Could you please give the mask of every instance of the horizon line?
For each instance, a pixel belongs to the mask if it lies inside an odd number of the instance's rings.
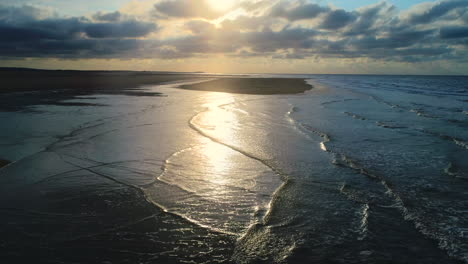
[[[179,71],[157,70],[108,70],[104,69],[100,70],[89,70],[71,69],[61,68],[63,69],[55,68],[54,69],[48,68],[41,68],[19,67],[0,67],[0,71],[12,71],[16,70],[23,71],[50,71],[73,72],[90,72],[88,73],[97,72],[124,72],[147,73],[156,73],[179,74],[195,74],[218,75],[280,75],[351,75],[374,76],[441,76],[464,77],[468,77],[468,74],[387,74],[365,73],[219,73],[199,71]]]

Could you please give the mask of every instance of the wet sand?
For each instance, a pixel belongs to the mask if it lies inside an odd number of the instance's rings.
[[[89,102],[84,103],[66,102],[68,100],[83,97],[91,98],[95,95],[104,95],[108,94],[115,95],[138,96],[165,96],[160,92],[149,92],[141,88],[142,86],[153,85],[186,80],[213,78],[213,75],[197,73],[116,71],[78,71],[56,70],[42,70],[7,68],[0,68],[0,76],[2,83],[0,90],[0,111],[29,111],[31,106],[40,105],[49,105],[93,107],[102,105]],[[295,94],[302,93],[313,88],[303,80],[305,79],[283,78],[247,78],[227,76],[215,76],[221,78],[219,79],[191,85],[184,85],[179,88],[192,90],[226,92],[230,93],[267,95],[274,94]]]
[[[306,83],[304,79],[286,78],[222,78],[219,79],[201,83],[180,86],[180,88],[184,89],[206,91],[224,92],[242,94],[256,94],[260,95],[281,94],[295,94],[302,93],[313,88],[312,86]]]
[[[162,72],[143,72],[121,71],[78,71],[56,70],[11,69],[0,68],[0,77],[2,80],[2,86],[0,93],[16,92],[21,91],[43,91],[61,89],[71,89],[84,92],[99,91],[97,92],[107,91],[111,93],[123,89],[137,88],[141,86],[181,80],[199,77],[203,75],[192,73]]]
[[[2,81],[2,86],[0,89],[0,111],[18,111],[27,110],[27,107],[37,105],[46,105],[77,106],[76,103],[67,103],[62,101],[72,99],[78,96],[89,96],[107,94],[133,96],[162,96],[162,93],[152,92],[148,92],[142,89],[142,86],[159,84],[190,79],[206,78],[206,75],[191,73],[151,72],[107,71],[75,71],[53,70],[14,69],[8,68],[0,68],[0,78]],[[78,106],[100,106],[92,103],[87,104],[81,104]]]

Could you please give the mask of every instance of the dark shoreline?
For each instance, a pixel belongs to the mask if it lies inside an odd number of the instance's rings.
[[[155,72],[128,72],[118,71],[114,72],[94,71],[58,71],[15,69],[0,69],[0,78],[2,81],[2,86],[0,89],[0,111],[9,111],[7,112],[29,110],[28,107],[36,105],[84,106],[97,107],[101,105],[90,102],[62,102],[65,100],[75,99],[77,96],[91,98],[95,95],[109,94],[116,95],[139,96],[162,96],[161,93],[145,91],[141,86],[160,84],[183,80],[203,78],[204,76],[200,74],[171,73]]]
[[[312,86],[306,83],[305,79],[295,78],[221,78],[215,80],[199,83],[187,85],[183,85],[179,88],[183,89],[203,91],[223,92],[241,94],[271,95],[274,94],[299,94],[312,89]]]
[[[201,73],[153,72],[119,71],[76,71],[23,69],[11,68],[0,68],[0,77],[2,84],[0,91],[0,111],[12,112],[19,111],[31,111],[31,106],[40,105],[74,106],[89,107],[99,107],[104,106],[92,102],[93,96],[98,95],[155,96],[163,96],[162,93],[146,91],[142,86],[153,85],[188,80],[199,80],[209,78],[220,78],[215,80],[191,85],[185,85],[179,88],[192,90],[264,95],[277,94],[294,94],[303,93],[313,87],[305,82],[305,79],[295,78],[250,78],[246,76],[212,75]],[[86,96],[87,102],[68,102],[65,100],[81,99]]]
[[[0,77],[2,81],[2,86],[0,90],[0,94],[15,92],[45,91],[61,89],[74,90],[91,95],[93,91],[98,92],[113,92],[124,89],[136,89],[142,86],[188,79],[194,79],[202,77],[204,75],[196,74],[155,73],[141,72],[90,72],[58,71],[2,71],[0,68]]]

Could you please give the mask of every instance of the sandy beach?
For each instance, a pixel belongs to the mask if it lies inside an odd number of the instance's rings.
[[[45,70],[0,68],[0,76],[3,84],[0,93],[11,92],[39,90],[41,91],[63,89],[76,90],[84,93],[101,92],[107,91],[111,93],[116,90],[129,89],[135,89],[142,86],[202,77],[204,76],[200,74],[169,72],[143,72],[121,71],[79,71],[57,70]]]
[[[191,79],[197,79],[205,77],[199,74],[160,72],[145,72],[115,71],[111,72],[103,71],[67,71],[20,69],[0,68],[0,77],[2,81],[0,104],[0,110],[9,112],[14,111],[22,111],[33,105],[89,106],[101,106],[92,102],[84,103],[71,103],[63,101],[85,96],[91,99],[95,95],[115,95],[138,96],[161,96],[162,94],[158,92],[149,92],[141,89],[144,86],[153,85]]]
[[[223,92],[239,94],[256,94],[260,95],[283,94],[293,94],[302,93],[312,88],[312,86],[306,83],[304,79],[282,78],[221,78],[216,80],[194,84],[181,86],[180,88],[185,89],[204,91],[208,91]]]
[[[29,106],[40,105],[83,106],[105,106],[91,101],[85,102],[67,102],[67,100],[83,97],[90,99],[95,95],[155,96],[163,96],[163,93],[142,89],[146,86],[191,80],[200,80],[218,78],[210,81],[187,85],[183,85],[179,88],[191,90],[225,92],[239,94],[254,94],[261,95],[284,94],[295,94],[302,93],[313,88],[303,80],[305,79],[281,78],[250,78],[190,73],[110,71],[62,71],[0,68],[0,76],[3,85],[0,91],[0,110],[10,112],[27,110]]]

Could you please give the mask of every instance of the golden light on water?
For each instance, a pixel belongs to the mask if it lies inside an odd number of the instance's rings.
[[[157,179],[182,191],[167,190],[171,200],[166,199],[167,194],[160,190],[153,194],[160,200],[164,200],[170,209],[198,224],[220,231],[236,234],[239,230],[243,230],[258,220],[259,212],[266,211],[269,200],[268,193],[272,193],[279,185],[281,180],[267,167],[260,162],[236,150],[245,137],[248,118],[252,114],[244,110],[243,95],[239,95],[211,92],[203,92],[196,100],[201,107],[196,110],[196,114],[189,120],[191,128],[200,133],[189,133],[190,143],[186,148],[175,153],[168,159],[164,167],[164,171]]]
[[[205,106],[207,111],[200,113],[194,121],[196,126],[198,126],[203,130],[205,134],[214,139],[224,142],[234,142],[236,133],[234,128],[238,126],[238,117],[236,113],[225,108],[230,104],[235,102],[233,96],[229,94],[214,93],[207,96]],[[208,171],[204,174],[205,180],[221,186],[229,183],[233,179],[229,176],[236,165],[234,159],[235,153],[232,149],[217,142],[212,141],[198,149],[202,152],[198,154],[203,157],[205,166]]]
[[[198,114],[191,120],[191,126],[206,136],[200,137],[199,143],[176,154],[171,157],[167,165],[167,170],[159,179],[180,186],[184,189],[197,193],[210,193],[211,198],[221,197],[230,192],[232,187],[243,187],[250,186],[251,183],[233,175],[242,170],[243,166],[250,165],[242,155],[227,146],[218,142],[235,142],[237,130],[235,128],[239,126],[239,112],[228,108],[229,104],[236,102],[233,96],[228,94],[214,93],[207,93],[207,97],[202,99],[206,102],[203,106],[207,108]]]
[[[233,152],[229,149],[221,145],[214,143],[208,143],[203,146],[200,150],[205,162],[207,173],[204,174],[205,180],[217,185],[222,186],[228,184],[230,179],[229,175],[233,164],[232,165]]]
[[[238,157],[236,158],[237,153],[229,148],[209,140],[202,140],[199,145],[186,149],[171,157],[166,165],[166,170],[158,179],[171,184],[176,185],[187,191],[199,194],[208,195],[210,199],[221,199],[225,194],[229,192],[229,188],[237,185],[238,178],[232,176],[241,164],[237,161]]]
[[[206,104],[203,106],[207,109],[192,119],[193,125],[198,127],[201,131],[211,138],[225,142],[235,143],[237,139],[237,129],[240,125],[238,116],[240,112],[230,108],[230,105],[235,103],[234,97],[230,94],[218,93],[211,93],[206,98]]]

